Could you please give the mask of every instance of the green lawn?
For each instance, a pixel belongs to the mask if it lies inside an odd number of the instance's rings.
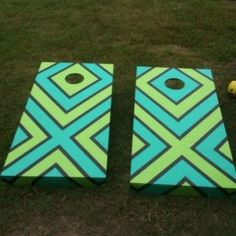
[[[115,63],[115,76],[113,100],[109,166],[107,183],[97,190],[80,189],[58,190],[35,188],[15,188],[0,181],[0,235],[151,235],[236,235],[236,203],[227,199],[208,199],[204,198],[168,197],[149,198],[136,194],[129,190],[129,176],[133,103],[134,99],[135,65],[147,65],[204,68],[209,66],[213,70],[222,109],[233,152],[236,159],[236,100],[228,96],[226,89],[229,82],[236,78],[236,2],[224,0],[178,0],[142,0],[72,0],[68,1],[44,0],[0,0],[0,95],[0,162],[2,166],[34,80],[40,61],[65,61],[111,63]]]

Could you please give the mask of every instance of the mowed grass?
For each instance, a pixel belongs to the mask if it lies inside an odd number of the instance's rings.
[[[228,199],[218,199],[175,197],[165,197],[149,198],[136,194],[129,190],[129,176],[131,145],[132,117],[134,97],[135,65],[147,65],[204,68],[212,68],[213,70],[221,106],[233,153],[236,159],[236,100],[228,96],[226,89],[230,81],[236,78],[236,1],[184,0],[175,1],[127,0],[80,0],[60,1],[34,0],[0,0],[0,7],[0,154],[0,162],[2,166],[34,80],[40,61],[61,61],[84,62],[115,63],[115,71],[108,178],[106,184],[96,190],[80,189],[49,189],[12,187],[0,181],[0,235],[169,235],[236,235],[236,203]]]

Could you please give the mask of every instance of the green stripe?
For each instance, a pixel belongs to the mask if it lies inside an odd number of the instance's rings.
[[[156,103],[160,104],[166,108],[174,117],[178,118],[180,117],[198,103],[205,97],[213,91],[215,90],[213,81],[206,79],[198,73],[196,72],[199,76],[199,77],[198,81],[203,84],[203,86],[177,105],[167,98],[157,90],[148,84],[149,81],[155,77],[153,74],[156,70],[153,70],[150,77],[147,77],[147,74],[144,75],[144,79],[138,79],[137,82],[136,86],[142,91],[150,96]],[[184,70],[182,71],[188,73],[188,75],[195,75],[193,70],[189,71]]]
[[[155,119],[152,117],[144,110],[137,104],[135,104],[135,115],[141,120],[142,120],[145,125],[155,133],[159,136],[161,134],[162,137],[165,137],[165,141],[171,144],[178,142],[179,140],[169,131],[161,124]]]
[[[52,100],[36,85],[34,85],[31,94],[50,114],[51,115],[63,126],[67,125],[69,123],[77,118],[90,109],[94,107],[106,98],[110,96],[111,94],[112,87],[110,86],[90,98],[72,110],[68,113],[64,113],[64,111]]]
[[[79,144],[83,146],[91,156],[94,156],[98,162],[102,167],[106,169],[107,165],[107,154],[95,143],[91,140],[91,137],[96,133],[103,129],[103,128],[109,124],[110,118],[110,113],[111,112],[107,113],[94,123],[88,127],[82,132],[75,136],[75,140],[77,140]]]
[[[212,164],[209,163],[196,153],[194,151],[190,150],[187,150],[183,152],[183,155],[195,166],[201,170],[208,178],[213,180],[215,182],[220,186],[225,189],[236,188],[236,183],[219,170],[215,168]],[[205,166],[204,167],[204,168],[201,167]]]
[[[86,69],[82,66],[78,64],[76,64],[51,77],[52,80],[66,93],[70,96],[71,96],[85,88],[89,86],[93,83],[99,79],[96,77]],[[78,74],[83,76],[83,80],[81,83],[73,84],[67,82],[65,78],[71,74]]]
[[[142,140],[141,140],[134,134],[133,133],[132,142],[132,155],[133,155],[143,148],[145,145]]]
[[[20,176],[23,177],[27,177],[30,179],[30,183],[31,182],[36,178],[41,175],[46,171],[52,166],[56,164],[58,164],[63,170],[67,175],[67,176],[76,180],[81,184],[79,180],[80,178],[82,179],[86,177],[80,172],[78,168],[73,165],[68,159],[60,150],[56,150],[34,166],[26,172]],[[82,181],[82,183],[87,186],[92,184],[91,182],[87,180],[85,184],[85,180]]]
[[[21,119],[21,123],[33,137],[15,149],[12,150],[7,157],[5,164],[5,167],[18,158],[23,155],[23,154],[29,150],[33,149],[35,146],[47,138],[47,137],[26,113],[23,113],[23,115]]]
[[[109,72],[109,73],[113,74],[114,66],[113,64],[99,64],[99,66],[103,68]]]
[[[50,66],[57,64],[53,62],[43,62],[40,64],[39,71],[40,72],[46,69],[47,68],[52,67]]]
[[[184,154],[189,154],[191,145],[192,145],[198,141],[200,137],[204,136],[209,130],[212,127],[219,122],[219,114],[220,110],[218,109],[212,113],[204,120],[200,124],[194,128],[192,132],[187,135],[184,139],[180,140],[171,138],[169,134],[164,131],[166,130],[160,130],[156,124],[148,124],[156,128],[152,129],[158,131],[156,132],[160,132],[165,139],[173,148],[170,149],[150,165],[147,167],[140,173],[131,180],[131,183],[141,183],[145,184],[150,182],[157,174],[162,172],[166,168],[181,156],[184,155],[188,160],[189,156]],[[198,163],[198,158],[194,160]]]

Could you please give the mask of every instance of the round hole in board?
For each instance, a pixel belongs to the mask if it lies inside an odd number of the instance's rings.
[[[66,77],[66,81],[71,84],[76,84],[81,83],[84,79],[84,77],[80,74],[78,74],[74,73],[76,74],[71,74],[67,76]]]
[[[182,80],[175,78],[171,78],[167,80],[166,80],[165,84],[168,88],[176,90],[182,89],[183,88],[185,84]]]

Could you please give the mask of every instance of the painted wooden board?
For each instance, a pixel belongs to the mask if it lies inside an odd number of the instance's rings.
[[[133,131],[132,157],[131,164],[131,178],[130,183],[133,188],[147,192],[161,194],[178,194],[216,196],[231,196],[235,194],[236,188],[236,173],[217,97],[212,75],[211,70],[207,69],[184,69],[152,67],[145,67],[139,66],[137,69]],[[184,83],[184,87],[180,89],[167,88],[166,81],[172,78],[176,78]]]
[[[11,183],[22,184],[64,185],[71,184],[90,186],[101,184],[106,179],[108,145],[113,74],[113,65],[109,64],[75,63],[52,63],[42,62],[24,112],[14,138],[9,154],[7,158],[1,175],[3,179]],[[72,74],[79,74],[83,76],[83,81],[76,84],[67,83],[66,77]]]

